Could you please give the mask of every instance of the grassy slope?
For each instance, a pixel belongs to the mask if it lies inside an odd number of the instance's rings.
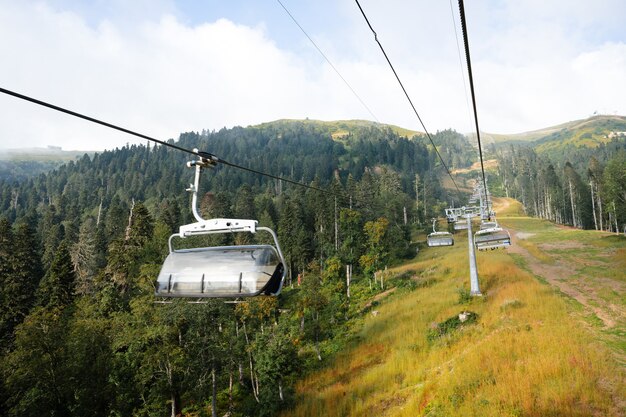
[[[522,142],[531,142],[537,140],[566,129],[572,131],[586,131],[595,128],[596,125],[608,122],[616,123],[620,125],[626,123],[626,116],[610,116],[600,115],[584,119],[568,122],[555,126],[545,128],[533,131],[513,134],[504,134],[482,133],[480,137],[484,136],[487,143],[511,141]]]
[[[68,151],[46,148],[25,148],[23,149],[0,149],[0,161],[7,161],[18,162],[25,161],[48,162],[54,162],[63,163],[78,159],[86,154],[93,155],[94,151]]]
[[[297,122],[298,123],[308,124],[322,128],[327,129],[333,137],[338,139],[347,135],[356,128],[361,128],[371,126],[386,126],[399,135],[410,138],[416,135],[422,135],[423,133],[393,125],[383,124],[365,120],[344,120],[330,121],[312,120],[308,119],[304,120],[284,119],[283,119],[265,123],[255,126],[258,127],[262,127],[272,125],[277,126],[286,125]]]
[[[395,270],[413,270],[417,280],[436,278],[435,284],[409,292],[397,291],[378,306],[379,315],[368,315],[354,341],[324,369],[299,382],[297,407],[284,416],[455,416],[554,416],[623,415],[625,394],[624,369],[616,364],[614,353],[601,336],[604,329],[589,324],[579,305],[523,268],[523,258],[500,251],[477,254],[483,298],[473,298],[469,304],[459,304],[458,288],[468,288],[466,239],[457,234],[455,247],[423,249],[414,261]],[[531,243],[535,245],[553,235],[559,239],[570,239],[573,231],[553,227],[543,222],[521,217],[520,205],[510,204],[505,212],[500,212],[502,223],[524,222],[535,234]],[[462,309],[479,313],[478,322],[451,333],[432,343],[426,339],[431,326],[458,314]],[[590,233],[583,238],[590,246],[622,251],[626,248],[625,240],[608,240],[599,234]],[[619,266],[606,263],[609,270],[622,271]],[[561,255],[550,252],[548,261]],[[620,258],[616,251],[610,259]]]

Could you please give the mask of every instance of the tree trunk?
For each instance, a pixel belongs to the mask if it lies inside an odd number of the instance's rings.
[[[172,392],[171,395],[171,417],[175,417],[179,416],[180,412],[179,408],[180,409],[177,396],[176,393]]]
[[[233,378],[232,369],[230,369],[229,372],[229,408],[228,406],[229,412],[231,412],[234,407],[233,398]]]
[[[571,180],[568,181],[569,189],[570,199],[572,214],[572,223],[574,227],[577,227],[576,214],[573,192]]]
[[[347,297],[349,300],[350,296],[350,286],[351,278],[352,266],[353,265],[349,264],[347,265],[346,266],[346,278],[347,290],[346,288],[347,293]]]
[[[334,205],[334,219],[335,239],[335,251],[339,250],[338,249],[338,228],[337,209],[337,200],[335,196]]]
[[[282,380],[279,380],[278,384],[279,390],[279,397],[281,401],[284,401],[283,390],[282,384]]]
[[[125,241],[127,241],[130,239],[130,235],[132,223],[133,212],[135,204],[134,198],[133,197],[129,215],[127,229],[126,227]]]
[[[250,378],[251,385],[254,397],[257,403],[259,403],[258,393],[257,388],[258,390],[258,385],[255,385],[254,371],[253,366],[253,361],[252,354],[249,348],[248,351],[249,360]],[[244,321],[243,325],[243,329],[246,342],[246,346],[249,347],[249,339],[247,333],[246,325]]]
[[[592,205],[592,209],[594,222],[594,226],[595,230],[598,230],[598,224],[597,220],[595,204],[594,189],[594,185],[593,181],[590,181],[591,199]]]
[[[212,417],[217,417],[217,403],[216,399],[217,393],[217,385],[215,367],[214,362],[212,362],[211,377],[212,375],[212,398],[211,402],[212,412]]]
[[[600,230],[604,230],[603,225],[603,218],[602,199],[601,194],[597,185],[596,186],[596,193],[598,200],[598,204],[600,223]]]
[[[426,183],[424,180],[423,185],[423,195],[422,197],[424,209],[424,218],[425,220],[427,219],[427,215],[426,208],[427,210],[426,199]]]
[[[322,359],[319,347],[319,314],[318,312],[314,312],[315,326],[315,352],[316,350],[318,360],[321,361]]]
[[[98,212],[96,226],[98,226],[100,222],[101,217],[102,205],[102,199],[101,199],[98,210]]]
[[[420,224],[422,223],[419,220],[419,176],[417,173],[415,176],[415,187],[416,199],[416,203],[417,223]]]
[[[385,266],[385,270],[383,274],[381,274],[381,289],[384,290],[384,276],[386,275],[387,271],[387,266]]]

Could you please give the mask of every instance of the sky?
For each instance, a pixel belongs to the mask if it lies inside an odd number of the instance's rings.
[[[163,140],[179,137],[179,133],[253,125],[279,119],[368,119],[423,132],[354,0],[280,0],[360,97],[356,97],[276,0],[0,0],[0,87],[29,96]],[[599,114],[626,114],[626,3],[622,0],[468,0],[465,5],[480,131],[505,134],[535,130]],[[429,132],[451,128],[466,134],[474,130],[457,1],[443,0],[359,0]],[[0,94],[0,149],[57,146],[67,150],[103,150],[146,141]]]

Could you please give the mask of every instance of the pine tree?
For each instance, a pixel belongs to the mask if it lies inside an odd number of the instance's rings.
[[[76,289],[78,294],[89,294],[93,292],[94,288],[94,284],[93,279],[96,272],[97,260],[96,241],[95,232],[96,227],[95,222],[91,217],[81,225],[79,233],[78,241],[71,246],[71,256],[74,269],[76,273],[77,283]]]
[[[13,243],[9,257],[11,263],[6,275],[2,274],[2,307],[1,318],[3,327],[10,334],[14,328],[22,322],[35,303],[35,292],[42,275],[39,255],[37,251],[37,242],[35,233],[28,223],[19,223],[13,236]]]
[[[39,286],[37,293],[38,304],[45,307],[51,308],[55,307],[62,308],[67,306],[72,303],[75,295],[76,276],[68,248],[67,242],[63,241],[58,248],[55,256],[50,267],[47,271]]]
[[[132,208],[127,221],[127,226],[124,238],[118,238],[110,245],[106,273],[110,280],[119,290],[123,294],[133,287],[139,274],[139,270],[142,263],[146,250],[150,250],[146,246],[152,236],[154,227],[150,214],[142,202],[136,202]]]
[[[607,209],[611,215],[612,222],[615,226],[615,232],[619,232],[623,230],[626,223],[626,151],[621,150],[607,164],[603,176],[605,187],[604,193],[606,201],[610,203]]]
[[[9,306],[10,300],[10,293],[6,288],[10,281],[13,274],[12,263],[14,255],[13,240],[13,234],[11,225],[5,217],[0,219],[0,312],[0,347],[5,347],[12,333],[14,323],[12,310]]]
[[[71,384],[67,370],[68,360],[64,346],[67,331],[66,319],[57,308],[36,308],[17,329],[15,339],[15,347],[4,359],[3,380],[7,395],[6,404],[8,411],[7,415],[14,416],[34,417],[45,416],[67,416],[72,415],[70,410],[73,397],[70,388]]]

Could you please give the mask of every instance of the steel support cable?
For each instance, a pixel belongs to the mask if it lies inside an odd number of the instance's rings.
[[[476,102],[471,63],[466,21],[463,0],[458,0],[460,12],[461,23],[468,70],[471,95],[474,115],[475,126],[476,130],[479,153],[482,176],[485,200],[487,206],[488,216],[490,219],[490,212],[488,196],[488,192],[485,174],[482,149],[479,126],[478,122]]]
[[[355,0],[356,3],[372,33],[376,42],[381,50],[384,56],[409,103],[419,121],[442,164],[453,183],[459,195],[462,196],[458,186],[437,148],[430,134],[426,128],[410,97],[390,60],[384,48],[378,39],[376,31],[374,30],[358,0]]]
[[[276,0],[282,7],[292,20],[299,28],[326,61],[358,100],[374,119],[376,122],[380,123],[379,119],[376,116],[348,82],[330,60],[318,46],[299,23],[282,2],[281,0]]]
[[[449,1],[451,16],[452,20],[456,43],[462,81],[464,86],[465,98],[466,107],[470,122],[469,124],[471,125],[472,115],[469,102],[467,89],[467,85],[463,71],[463,62],[461,54],[461,49],[459,43],[458,35],[452,0]]]
[[[300,182],[277,176],[235,164],[222,159],[217,156],[207,152],[190,150],[177,145],[160,140],[128,129],[61,107],[0,87],[0,93],[15,97],[20,99],[26,101],[91,122],[144,139],[190,154],[200,157],[213,162],[229,166],[249,172],[289,183],[328,194],[334,195],[332,192],[316,187],[311,186]]]

